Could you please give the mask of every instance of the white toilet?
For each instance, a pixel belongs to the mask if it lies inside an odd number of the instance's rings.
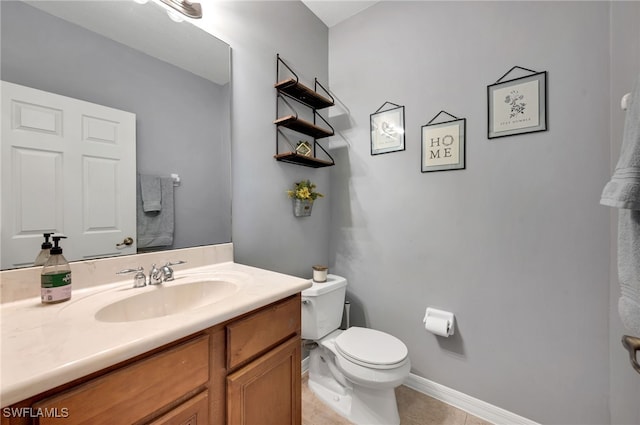
[[[344,331],[339,329],[341,323],[346,291],[347,282],[345,278],[329,274],[325,283],[313,282],[313,286],[302,292],[302,337],[306,340],[306,346],[309,350],[309,387],[323,402],[350,421],[358,425],[396,425],[400,424],[394,388],[401,385],[410,372],[410,362],[407,348],[402,341],[384,332],[358,327],[352,327]]]

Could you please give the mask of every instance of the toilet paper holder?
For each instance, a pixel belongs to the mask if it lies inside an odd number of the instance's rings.
[[[437,335],[447,337],[453,335],[455,331],[455,318],[453,313],[428,307],[425,314],[423,321],[427,330]]]

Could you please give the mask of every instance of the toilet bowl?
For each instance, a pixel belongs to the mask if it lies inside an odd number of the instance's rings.
[[[322,401],[338,413],[357,425],[396,425],[400,423],[394,389],[404,381],[410,372],[410,363],[407,347],[397,338],[381,331],[359,327],[352,327],[344,331],[339,329],[346,290],[346,279],[330,274],[326,283],[314,283],[312,287],[302,292],[303,303],[302,328],[303,338],[315,342],[309,353],[309,387]]]

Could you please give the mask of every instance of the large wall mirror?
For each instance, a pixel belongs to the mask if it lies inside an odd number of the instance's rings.
[[[187,21],[179,22],[170,19],[165,8],[152,1],[142,4],[132,1],[4,1],[0,2],[1,33],[0,80],[7,82],[135,114],[135,170],[125,171],[138,176],[133,183],[140,194],[140,176],[179,176],[180,182],[173,187],[173,238],[171,244],[153,247],[148,250],[173,249],[231,242],[230,55],[230,46]],[[64,234],[64,229],[45,229],[31,228],[20,236],[28,242],[34,260],[40,248],[41,233],[53,230]],[[65,254],[70,261],[100,257],[89,250],[78,251],[78,243],[70,238],[65,243]],[[7,248],[3,243],[2,269],[33,265],[28,261],[9,263],[4,261]],[[3,219],[16,204],[4,201],[1,206]],[[112,255],[136,253],[123,250]],[[49,206],[43,204],[39,206],[45,211]]]

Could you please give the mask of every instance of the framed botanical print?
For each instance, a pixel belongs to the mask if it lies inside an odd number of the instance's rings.
[[[488,139],[543,131],[547,131],[547,72],[536,72],[525,68],[515,67],[495,83],[487,87],[488,105]],[[502,81],[514,68],[520,68],[533,74],[506,81]]]

